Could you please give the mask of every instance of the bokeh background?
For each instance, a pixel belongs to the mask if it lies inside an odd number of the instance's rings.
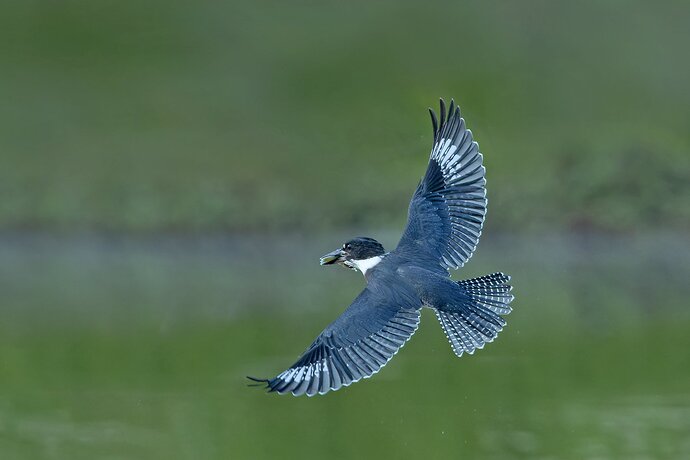
[[[371,2],[11,1],[0,4],[0,458],[7,459],[415,458],[690,459],[690,101],[690,7],[687,2],[608,1],[604,2]],[[455,358],[433,316],[426,311],[419,331],[399,355],[374,378],[329,395],[310,399],[271,395],[245,386],[244,375],[271,376],[287,367],[363,287],[361,274],[318,266],[318,257],[355,235],[371,235],[393,249],[405,222],[407,203],[425,168],[432,137],[426,108],[442,97],[456,99],[485,156],[490,211],[476,256],[455,278],[466,278],[500,270],[513,275],[515,309],[500,339],[472,357]]]

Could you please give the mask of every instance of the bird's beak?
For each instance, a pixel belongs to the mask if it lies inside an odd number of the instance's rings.
[[[325,255],[320,258],[320,265],[328,265],[340,262],[343,260],[343,249],[338,249]]]

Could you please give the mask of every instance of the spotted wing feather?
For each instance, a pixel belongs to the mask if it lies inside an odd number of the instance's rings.
[[[322,394],[342,388],[378,372],[397,352],[415,332],[420,321],[419,302],[405,292],[397,292],[387,289],[371,289],[371,282],[345,312],[323,331],[301,357],[291,366],[273,379],[252,379],[266,384],[269,391],[281,394],[290,393],[296,396]]]
[[[430,109],[434,134],[434,141],[427,170],[410,203],[407,227],[396,251],[402,254],[407,254],[417,260],[432,260],[445,269],[455,269],[464,265],[472,255],[479,241],[487,207],[485,184],[485,169],[482,163],[483,159],[478,147],[460,114],[460,109],[451,101],[447,114],[445,104],[441,99],[440,121]]]

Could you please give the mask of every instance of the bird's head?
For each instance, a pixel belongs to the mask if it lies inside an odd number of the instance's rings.
[[[335,250],[321,257],[320,262],[321,265],[327,265],[338,264],[354,270],[358,270],[364,273],[381,261],[385,253],[383,246],[373,238],[362,237],[358,237],[344,243],[341,248]]]

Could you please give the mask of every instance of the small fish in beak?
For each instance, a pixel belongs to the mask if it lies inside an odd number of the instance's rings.
[[[321,257],[320,260],[320,265],[327,265],[338,264],[351,269],[356,270],[356,267],[347,259],[348,253],[344,249],[340,248]]]
[[[342,249],[338,249],[325,255],[320,258],[320,265],[330,265],[335,263],[339,263],[343,262],[344,258],[343,259],[344,254]]]

